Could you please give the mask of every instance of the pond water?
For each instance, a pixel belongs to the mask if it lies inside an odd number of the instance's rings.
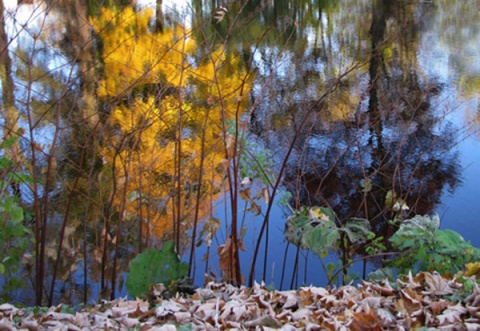
[[[17,292],[16,300],[28,302],[27,297],[39,296],[39,283],[53,300],[84,301],[84,281],[89,289],[87,300],[126,294],[125,281],[130,260],[147,247],[161,247],[166,240],[174,240],[184,262],[191,263],[196,285],[203,284],[205,273],[218,277],[237,252],[228,251],[229,238],[239,237],[241,275],[283,288],[297,287],[303,284],[325,285],[329,282],[316,254],[286,244],[285,225],[294,208],[320,206],[332,209],[340,223],[352,217],[366,218],[377,235],[392,236],[389,218],[439,214],[442,229],[453,229],[474,245],[480,247],[480,85],[480,10],[478,1],[314,1],[296,0],[208,2],[204,1],[123,1],[116,6],[100,6],[77,0],[72,5],[62,1],[28,2],[4,1],[1,40],[3,136],[19,135],[19,149],[11,152],[18,170],[33,177],[32,183],[17,186],[22,206],[31,214],[30,226],[38,244],[31,248],[43,257],[31,263],[23,259],[22,270],[29,274],[28,290]],[[389,193],[408,208],[394,213],[384,200]],[[378,258],[365,266],[359,261],[351,270],[361,275],[364,267],[371,271],[382,264]],[[339,254],[332,252],[323,262],[336,262]]]

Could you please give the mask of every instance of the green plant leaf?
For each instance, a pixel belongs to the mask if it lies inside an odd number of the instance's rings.
[[[131,261],[129,274],[126,285],[129,294],[133,297],[140,297],[147,292],[150,285],[161,283],[168,286],[171,282],[187,276],[188,268],[188,264],[181,262],[174,251],[174,242],[166,242],[162,250],[156,249],[149,249],[140,254]]]
[[[395,282],[396,278],[395,273],[394,275],[394,270],[391,268],[383,267],[385,268],[380,268],[368,274],[368,277],[367,277],[369,281],[381,281],[387,279],[390,281]]]
[[[340,237],[340,233],[338,228],[334,225],[332,226],[324,225],[326,226],[307,227],[301,238],[302,248],[311,249],[315,253],[319,255],[323,252],[335,248],[337,242]]]
[[[0,143],[0,149],[8,148],[12,146],[18,139],[18,137],[17,136],[13,136],[8,139]]]
[[[179,331],[191,331],[192,329],[192,323],[187,323],[189,324],[178,326],[177,329]]]
[[[349,219],[341,229],[342,231],[346,233],[351,243],[355,244],[364,242],[369,239],[370,231],[370,224],[367,220],[363,219]]]
[[[435,236],[435,238],[441,247],[444,248],[450,249],[455,247],[456,246],[461,245],[465,245],[466,243],[462,236],[456,232],[452,230],[440,230],[436,231]]]
[[[434,234],[437,231],[440,223],[437,215],[431,218],[428,216],[422,216],[418,215],[413,218],[406,220],[401,223],[400,227],[390,239],[390,240],[394,246],[399,249],[405,249],[410,247],[419,241],[427,241],[432,242]]]
[[[288,241],[296,245],[300,245],[300,241],[303,231],[304,227],[309,223],[309,217],[304,215],[300,215],[296,214],[298,215],[290,216],[288,219],[285,226],[285,236]]]
[[[15,204],[11,206],[10,213],[10,217],[13,222],[18,223],[24,220],[24,209],[19,206]]]

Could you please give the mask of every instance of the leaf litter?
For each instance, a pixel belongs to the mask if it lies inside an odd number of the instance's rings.
[[[423,272],[414,276],[410,274],[391,284],[388,280],[371,282],[363,281],[356,286],[348,285],[336,288],[302,287],[298,290],[281,291],[268,289],[265,285],[256,283],[253,287],[235,287],[229,284],[209,282],[204,288],[197,289],[193,295],[178,295],[167,300],[160,297],[152,298],[148,301],[123,298],[104,303],[82,308],[73,313],[65,313],[62,305],[43,310],[30,308],[20,309],[8,303],[0,304],[0,330],[108,330],[154,330],[158,331],[181,330],[327,330],[405,330],[420,328],[431,330],[480,330],[480,290],[475,276],[458,278],[445,276],[435,273]],[[464,286],[467,280],[470,284],[467,291]]]

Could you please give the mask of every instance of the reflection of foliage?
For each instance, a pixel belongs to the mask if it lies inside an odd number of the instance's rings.
[[[149,249],[140,254],[134,259],[131,262],[129,275],[126,284],[130,296],[140,298],[149,291],[149,287],[161,283],[168,287],[171,282],[187,276],[188,265],[180,261],[175,251],[173,242],[166,242],[162,250],[154,249]]]
[[[184,68],[184,57],[193,51],[195,46],[193,40],[184,41],[187,36],[180,26],[161,33],[149,34],[148,29],[148,22],[152,14],[150,8],[136,13],[131,7],[126,7],[123,11],[117,12],[109,8],[102,8],[102,12],[99,18],[93,20],[93,25],[103,42],[103,52],[102,57],[104,65],[105,78],[99,82],[98,96],[112,96],[117,97],[126,93],[135,87],[152,83],[165,83],[175,86],[184,85],[186,81],[181,81],[180,73]]]
[[[394,202],[390,207],[384,197],[388,191],[394,192],[400,208],[412,215],[430,213],[438,203],[445,186],[455,187],[458,182],[459,165],[457,155],[453,150],[455,133],[452,125],[445,125],[440,111],[433,107],[435,98],[442,91],[442,85],[433,79],[423,76],[421,71],[414,67],[416,40],[411,40],[401,33],[404,22],[416,23],[413,6],[408,5],[405,11],[397,10],[397,3],[383,2],[371,8],[372,20],[370,28],[370,51],[368,75],[351,76],[339,86],[332,99],[319,106],[319,114],[311,119],[311,130],[305,130],[303,140],[297,144],[298,158],[287,171],[286,182],[296,199],[294,206],[322,204],[329,204],[341,218],[358,217],[369,219],[376,230],[386,230],[388,221],[397,213]],[[343,116],[333,116],[340,107],[349,111]],[[408,24],[410,37],[415,37],[414,28]],[[273,128],[285,135],[286,124],[279,128]],[[358,183],[358,190],[352,188],[352,182]],[[330,64],[336,60],[329,58],[326,62]],[[296,114],[291,116],[295,120]]]
[[[148,28],[149,10],[134,12],[130,7],[119,13],[106,8],[93,24],[103,42],[102,59],[105,66],[98,93],[109,102],[111,109],[109,120],[110,136],[106,139],[101,153],[114,172],[116,190],[128,192],[129,198],[122,204],[122,194],[116,194],[113,203],[120,208],[125,208],[127,219],[134,217],[143,218],[158,237],[172,234],[172,224],[180,224],[182,237],[193,222],[212,214],[214,197],[225,189],[226,172],[217,166],[225,159],[225,122],[244,110],[251,87],[250,76],[241,67],[241,58],[225,54],[223,47],[210,50],[204,57],[196,53],[195,42],[188,31],[179,24],[174,28],[166,28],[161,32],[150,32]],[[201,205],[196,206],[199,193]]]
[[[247,177],[268,186],[274,181],[272,161],[281,159],[280,154],[268,155],[268,149],[244,140],[244,128],[228,129],[246,119],[277,147],[292,136],[284,128],[297,128],[304,113],[315,103],[314,115],[299,135],[294,156],[305,156],[287,176],[287,184],[304,182],[308,187],[299,194],[292,194],[303,204],[328,203],[343,220],[357,215],[373,220],[398,213],[408,204],[414,213],[427,212],[436,202],[446,183],[456,185],[456,156],[448,152],[453,144],[451,130],[438,128],[434,112],[429,107],[430,99],[439,89],[410,67],[416,63],[417,40],[410,40],[419,29],[418,4],[347,1],[341,5],[334,1],[323,1],[313,4],[307,1],[265,3],[257,1],[229,3],[229,12],[221,23],[196,26],[190,30],[180,24],[166,24],[155,32],[151,27],[152,9],[139,10],[122,0],[125,6],[105,5],[90,19],[96,38],[92,43],[90,30],[77,31],[76,19],[90,28],[84,17],[75,17],[76,8],[60,15],[53,11],[42,27],[29,23],[21,27],[32,41],[3,53],[15,56],[16,95],[27,95],[16,101],[20,116],[31,115],[30,134],[22,136],[22,143],[32,149],[25,157],[36,160],[24,169],[38,176],[33,194],[25,188],[24,203],[36,198],[36,225],[46,230],[42,234],[58,236],[57,228],[63,217],[65,227],[60,239],[44,244],[47,264],[57,259],[59,277],[63,280],[72,275],[79,259],[94,253],[85,263],[90,279],[98,280],[98,265],[107,265],[111,256],[122,258],[123,265],[102,269],[102,288],[113,270],[120,270],[132,253],[136,235],[133,230],[138,225],[141,234],[152,230],[159,238],[171,235],[173,225],[178,224],[184,238],[193,223],[205,219],[203,229],[196,238],[210,246],[222,222],[213,215],[214,202],[223,190],[230,189],[231,196],[246,200],[245,210],[260,215],[262,207],[253,201],[269,199],[269,190],[264,187],[261,195],[250,191],[254,184],[245,184]],[[346,247],[351,223],[312,221],[316,216],[305,215],[292,226],[297,242],[321,252],[327,247]],[[374,45],[382,54],[374,74],[363,65],[349,77],[344,77],[334,92],[319,105],[314,101],[347,65],[370,56]],[[223,274],[231,273],[232,252],[239,252],[228,236],[220,252]],[[256,68],[265,81],[259,79],[252,97],[255,106],[247,118],[244,113],[252,87],[249,70],[242,63]],[[383,34],[375,42],[388,41],[385,45],[371,43],[373,24],[378,28],[384,23],[385,32],[401,35],[398,42]],[[371,252],[380,252],[385,242],[369,234]],[[85,126],[85,119],[98,111],[102,112],[96,128]],[[7,208],[13,213],[20,216],[20,201],[12,196]],[[193,5],[200,19],[211,9],[200,1]],[[378,95],[377,107],[366,107],[374,92]],[[81,223],[84,227],[84,254],[80,252]],[[88,95],[79,100],[79,91],[91,84]],[[354,9],[355,15],[340,9],[343,5]],[[242,223],[239,238],[241,243],[246,230]],[[101,66],[83,55],[96,56]],[[59,134],[59,140],[51,141],[53,131]],[[51,270],[46,263],[46,280]],[[237,182],[235,189],[225,184]],[[52,17],[61,19],[51,24]]]

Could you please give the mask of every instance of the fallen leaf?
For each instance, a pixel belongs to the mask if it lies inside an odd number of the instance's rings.
[[[467,313],[467,309],[461,305],[460,301],[458,304],[454,306],[450,306],[445,310],[444,310],[442,314],[437,316],[437,320],[438,320],[440,326],[444,326],[446,325],[453,324],[462,320],[462,315]]]
[[[430,290],[423,293],[427,294],[431,294],[439,296],[443,296],[452,294],[453,292],[452,288],[448,285],[447,281],[440,275],[436,273],[430,274],[432,273],[425,273],[424,275],[426,283]]]

